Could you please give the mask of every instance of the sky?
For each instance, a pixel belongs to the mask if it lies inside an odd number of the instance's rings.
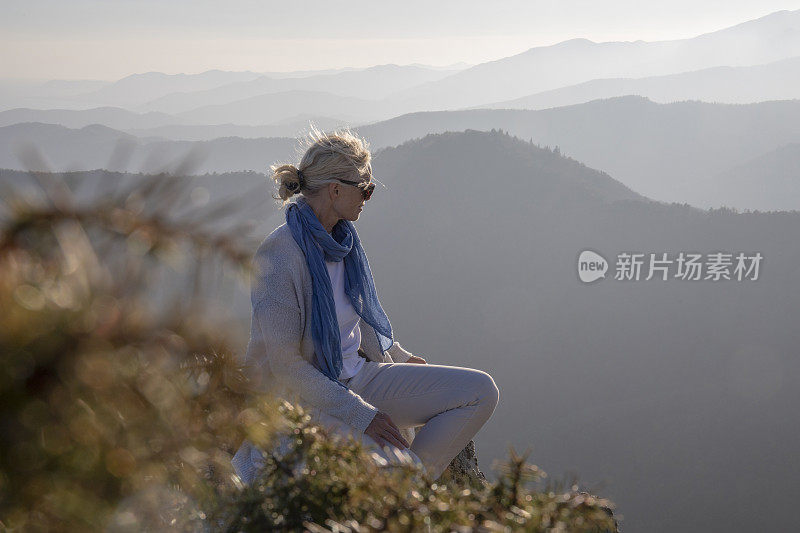
[[[652,41],[688,38],[745,22],[776,11],[798,9],[797,2],[764,0],[758,3],[748,0],[677,0],[645,3],[631,0],[565,0],[489,1],[458,0],[389,2],[353,0],[347,2],[230,0],[217,2],[202,0],[3,0],[0,23],[0,77],[23,79],[88,79],[115,80],[134,73],[156,71],[168,73],[197,73],[212,69],[236,71],[277,72],[355,67],[360,68],[387,63],[443,66],[461,62],[475,64],[513,55],[537,46],[547,46],[576,37],[597,41]]]

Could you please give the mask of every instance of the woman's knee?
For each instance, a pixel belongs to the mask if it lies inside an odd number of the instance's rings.
[[[499,389],[491,375],[484,371],[479,370],[477,371],[480,375],[479,384],[481,403],[484,404],[493,411],[499,401]]]

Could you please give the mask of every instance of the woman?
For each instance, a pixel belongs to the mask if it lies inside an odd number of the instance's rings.
[[[371,155],[364,142],[347,130],[328,135],[312,130],[312,140],[299,165],[271,166],[286,213],[286,221],[266,237],[254,256],[251,335],[245,358],[256,371],[253,376],[259,390],[270,391],[308,407],[314,421],[337,433],[353,435],[386,458],[399,456],[420,461],[434,481],[492,415],[499,400],[499,391],[491,375],[479,370],[443,365],[429,365],[424,358],[411,354],[395,341],[391,325],[379,302],[369,265],[354,225],[373,190]],[[233,459],[238,475],[249,484],[263,459],[260,452],[246,441]],[[288,200],[297,193],[296,203]]]

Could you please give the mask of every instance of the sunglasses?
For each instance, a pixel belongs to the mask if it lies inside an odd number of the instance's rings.
[[[375,184],[371,182],[367,185],[363,187],[363,182],[352,181],[350,180],[338,179],[336,180],[350,185],[355,186],[361,189],[363,200],[369,200],[372,195],[375,188]]]

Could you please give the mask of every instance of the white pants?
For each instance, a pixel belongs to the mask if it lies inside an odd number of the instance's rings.
[[[433,480],[438,479],[453,459],[469,442],[493,414],[499,400],[499,391],[492,377],[484,371],[468,368],[445,365],[405,363],[381,363],[368,360],[354,377],[342,380],[352,391],[358,394],[366,401],[390,416],[410,445],[407,451],[414,460],[422,463]],[[357,431],[339,419],[315,410],[312,419],[339,432],[352,434],[363,443],[378,450],[380,446],[367,434],[359,436]],[[401,450],[389,443],[389,453],[382,455],[389,461]],[[414,428],[422,426],[416,434]]]
[[[389,415],[410,445],[410,449],[402,450],[389,443],[383,448],[371,437],[358,431],[341,420],[310,406],[305,406],[314,422],[329,429],[332,435],[351,435],[390,465],[401,463],[409,458],[424,467],[431,479],[437,480],[455,457],[469,442],[494,412],[499,400],[499,391],[492,377],[484,371],[448,365],[402,363],[380,363],[368,360],[354,377],[341,380],[352,390],[381,411]],[[233,459],[234,468],[245,483],[249,483],[264,461],[260,451],[246,440]],[[274,452],[280,457],[291,436],[287,435]]]

